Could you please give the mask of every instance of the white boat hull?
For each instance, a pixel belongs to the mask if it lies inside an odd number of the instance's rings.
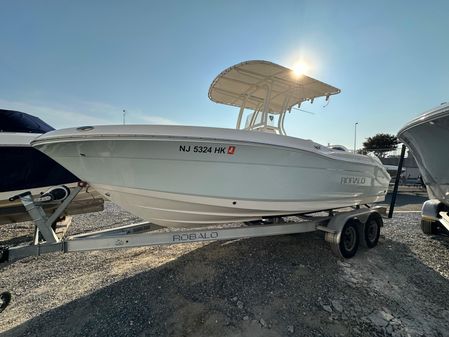
[[[94,187],[99,192],[128,211],[156,224],[171,227],[187,227],[254,220],[265,217],[309,212],[377,202],[384,199],[390,177],[379,161],[367,157],[334,151],[312,142],[284,136],[214,128],[147,126],[140,128],[140,133],[130,134],[131,127],[98,127],[90,133],[85,134],[71,130],[61,130],[39,138],[33,145]]]
[[[430,199],[436,199],[449,206],[449,172],[448,168],[449,164],[449,149],[447,145],[449,142],[449,104],[445,104],[428,112],[411,121],[399,131],[398,138],[406,144],[413,154],[415,158],[428,192]]]
[[[219,223],[244,222],[273,216],[303,213],[320,210],[334,209],[353,205],[368,204],[382,200],[379,196],[344,200],[345,199],[318,201],[278,201],[244,200],[235,201],[236,205],[229,199],[213,197],[201,197],[190,195],[157,192],[141,189],[132,189],[109,185],[95,185],[96,189],[122,207],[132,213],[154,223],[168,227],[194,227]]]

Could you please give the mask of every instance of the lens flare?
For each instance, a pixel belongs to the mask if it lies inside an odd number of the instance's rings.
[[[294,75],[299,77],[299,76],[303,75],[308,71],[309,67],[305,62],[301,61],[299,62],[297,62],[293,67],[293,71]]]

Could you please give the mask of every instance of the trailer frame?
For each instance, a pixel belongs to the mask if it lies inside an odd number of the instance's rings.
[[[165,227],[145,222],[74,235],[58,237],[54,230],[54,223],[85,185],[80,184],[77,188],[73,189],[68,196],[49,217],[44,211],[42,203],[34,200],[30,193],[25,193],[12,197],[11,200],[20,199],[36,227],[33,243],[0,248],[0,262],[11,262],[22,258],[56,252],[74,252],[121,248],[145,247],[154,245],[173,244],[272,236],[320,231],[325,232],[325,240],[330,243],[332,251],[339,257],[348,258],[354,256],[360,244],[371,249],[376,245],[380,234],[380,229],[383,225],[382,216],[386,216],[386,207],[357,206],[345,211],[326,210],[326,216],[321,212],[297,215],[302,221],[289,222],[280,217],[270,219],[271,223],[252,224],[235,227],[228,227],[218,226],[194,229],[163,231],[157,231]]]

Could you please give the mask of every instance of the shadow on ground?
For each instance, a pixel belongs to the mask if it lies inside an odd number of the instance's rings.
[[[421,207],[424,202],[428,200],[428,197],[425,195],[418,195],[411,193],[406,193],[400,192],[397,196],[396,202],[395,205],[396,209],[401,207],[408,206],[412,206],[414,211],[415,210],[421,210]],[[384,204],[390,205],[392,196],[392,193],[388,193],[386,196]]]
[[[342,262],[331,255],[330,249],[318,233],[305,234],[212,243],[182,256],[161,266],[122,280],[79,299],[44,313],[6,332],[3,336],[257,336],[286,336],[290,335],[313,336],[359,335],[382,336],[397,332],[397,336],[418,333],[441,335],[447,332],[445,310],[449,296],[448,281],[420,262],[406,246],[394,241],[382,239],[378,247],[368,251],[362,249],[354,259]],[[376,322],[378,312],[390,314],[389,320]],[[431,299],[426,295],[430,288],[440,294]],[[404,305],[408,301],[419,301],[420,306]]]
[[[32,241],[33,237],[32,233],[28,234],[26,234],[15,237],[9,238],[4,240],[0,240],[0,247],[5,246],[5,247],[14,246],[24,243]]]

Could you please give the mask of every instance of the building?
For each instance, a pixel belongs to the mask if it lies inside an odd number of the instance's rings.
[[[408,179],[418,179],[418,178],[421,174],[418,167],[415,159],[412,154],[408,150],[405,159],[404,157],[403,168],[403,175]],[[391,155],[383,158],[379,158],[384,165],[392,165],[397,167],[399,163],[400,157],[399,155],[395,154],[396,155]]]

